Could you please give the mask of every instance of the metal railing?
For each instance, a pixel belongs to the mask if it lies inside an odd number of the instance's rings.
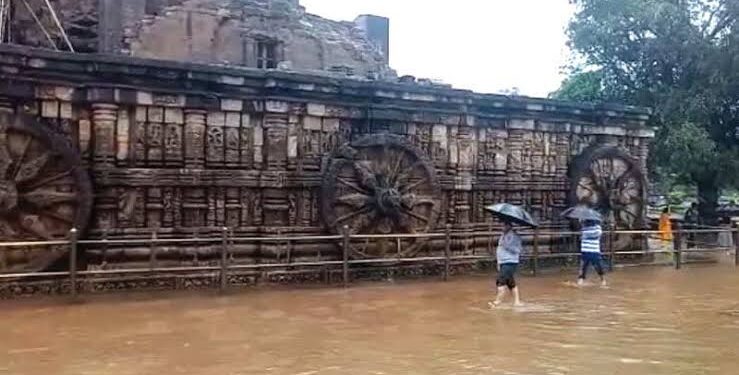
[[[68,239],[59,241],[19,242],[0,242],[0,252],[17,247],[67,246],[69,250],[69,270],[54,272],[24,272],[0,274],[0,281],[13,279],[47,277],[68,277],[72,297],[77,296],[80,276],[121,275],[147,274],[152,275],[177,272],[218,272],[221,290],[229,287],[228,273],[239,270],[262,270],[295,267],[341,267],[342,283],[346,288],[350,281],[350,265],[443,262],[443,281],[449,280],[451,263],[457,261],[496,260],[489,246],[486,254],[472,254],[452,255],[453,240],[489,237],[489,245],[495,237],[500,235],[499,231],[473,231],[453,232],[451,226],[447,226],[443,233],[396,234],[375,234],[369,235],[351,234],[346,226],[341,235],[251,237],[232,236],[229,228],[224,227],[220,237],[200,238],[159,238],[155,230],[149,239],[113,240],[80,240],[76,229],[70,230]],[[606,252],[602,255],[609,258],[611,270],[618,255],[669,254],[673,256],[674,267],[679,270],[684,262],[683,255],[694,253],[711,253],[734,251],[734,265],[739,267],[739,227],[727,228],[697,229],[677,229],[672,232],[672,248],[659,250],[641,249],[625,251],[616,251],[613,245],[614,238],[619,235],[639,235],[645,238],[663,235],[659,230],[626,230],[604,231]],[[90,270],[79,270],[77,264],[80,245],[93,246],[128,245],[148,245],[149,251],[149,268],[133,268]],[[220,255],[217,266],[158,267],[157,263],[158,247],[165,244],[190,245],[218,245]],[[230,264],[231,246],[250,243],[270,243],[287,244],[286,262],[255,264]],[[531,272],[535,277],[539,271],[539,261],[546,259],[576,257],[581,252],[541,252],[541,238],[576,238],[581,232],[561,231],[531,230],[518,232],[523,237],[530,240],[531,252],[522,254],[522,259],[530,261]],[[336,241],[341,243],[341,260],[293,261],[290,252],[293,244],[302,241]],[[353,240],[392,239],[396,241],[397,253],[395,257],[352,259],[350,249]],[[401,257],[402,239],[444,239],[443,255],[435,256]],[[687,235],[730,233],[733,244],[729,247],[705,243],[706,247],[683,248],[682,244]]]

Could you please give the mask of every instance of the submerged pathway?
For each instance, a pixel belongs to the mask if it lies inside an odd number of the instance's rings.
[[[421,282],[359,286],[347,290],[333,289],[276,291],[254,290],[228,296],[141,294],[87,297],[86,303],[73,305],[57,301],[3,301],[0,323],[0,374],[200,374],[204,375],[245,374],[597,374],[739,374],[739,269],[723,264],[689,267],[679,271],[669,268],[647,268],[620,270],[610,275],[611,288],[574,288],[566,282],[575,275],[561,274],[519,280],[526,305],[521,308],[503,307],[491,312],[485,305],[492,297],[489,279],[473,278],[448,282]]]

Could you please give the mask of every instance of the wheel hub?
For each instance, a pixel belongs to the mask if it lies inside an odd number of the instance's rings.
[[[0,214],[6,214],[11,212],[17,207],[18,201],[18,194],[16,186],[14,182],[5,180],[0,180]]]
[[[400,214],[402,196],[398,189],[394,188],[378,188],[376,191],[376,204],[379,211],[384,215],[391,216]]]

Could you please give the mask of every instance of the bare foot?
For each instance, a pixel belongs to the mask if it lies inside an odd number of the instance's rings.
[[[498,300],[492,302],[488,302],[488,305],[490,309],[494,309],[498,307],[501,303],[501,301],[496,301]]]
[[[585,280],[583,279],[578,279],[577,282],[577,286],[584,286]]]
[[[520,301],[515,301],[517,302],[514,302],[513,306],[516,307],[520,307],[524,306],[524,303]]]
[[[602,280],[601,283],[601,288],[608,288],[608,284],[606,280]]]

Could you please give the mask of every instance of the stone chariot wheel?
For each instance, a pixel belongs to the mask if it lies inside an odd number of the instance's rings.
[[[321,207],[322,217],[327,228],[334,233],[341,233],[343,227],[348,226],[351,234],[422,233],[432,231],[438,218],[440,189],[432,163],[425,157],[422,151],[402,137],[384,134],[366,136],[340,148],[325,164],[321,196]],[[401,251],[397,251],[398,243],[393,239],[373,239],[360,243],[354,242],[351,256],[368,258],[392,255],[408,256],[417,252],[425,241],[416,239],[403,240],[400,244]]]
[[[0,240],[6,242],[59,240],[67,237],[70,229],[74,227],[82,232],[86,227],[92,204],[92,188],[88,175],[80,166],[79,156],[64,137],[53,133],[49,128],[30,117],[0,113]],[[46,269],[67,251],[67,246],[53,247],[44,247],[0,249],[0,272],[41,271]]]
[[[603,214],[607,226],[622,230],[634,230],[643,228],[646,208],[645,204],[646,182],[639,163],[623,151],[615,147],[605,146],[596,146],[585,151],[573,161],[570,170],[571,186],[569,201],[571,205],[582,204],[595,209]],[[634,236],[630,235],[618,235],[613,240],[613,245],[616,250],[623,250],[636,244]]]

